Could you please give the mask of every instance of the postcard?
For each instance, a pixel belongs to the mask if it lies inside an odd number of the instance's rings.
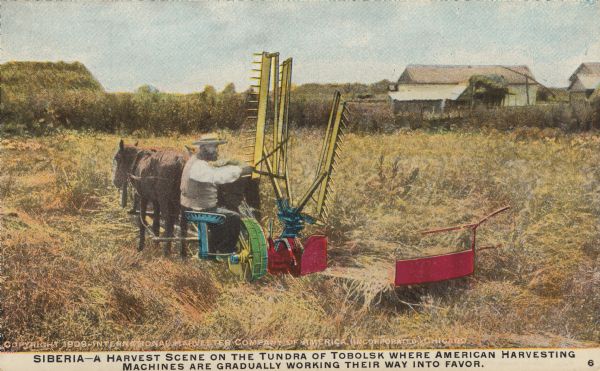
[[[399,369],[600,370],[600,6],[597,1],[547,2],[515,1],[305,1],[179,1],[4,1],[0,3],[0,370],[394,370]]]

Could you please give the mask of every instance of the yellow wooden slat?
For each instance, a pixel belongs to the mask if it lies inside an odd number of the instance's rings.
[[[339,100],[339,92],[336,92],[336,95],[338,103],[336,110],[335,117],[331,128],[331,132],[328,139],[328,143],[325,150],[325,156],[321,171],[326,173],[327,175],[320,186],[319,193],[317,197],[317,205],[316,210],[318,217],[322,213],[326,198],[331,190],[331,177],[336,158],[339,157],[338,146],[339,141],[342,117],[345,107],[345,103]]]
[[[272,58],[271,63],[272,67],[271,71],[272,75],[273,108],[273,121],[272,140],[272,144],[271,151],[278,147],[280,141],[280,137],[278,137],[278,128],[279,122],[278,118],[279,110],[278,111],[279,103],[279,98],[280,94],[279,87],[279,53],[275,53],[270,57]],[[277,155],[274,156],[272,164],[274,173],[277,174],[279,173],[279,159]]]
[[[281,90],[282,94],[280,108],[280,114],[279,119],[281,123],[279,126],[279,135],[282,140],[287,140],[280,152],[280,161],[283,169],[283,173],[286,178],[286,192],[291,205],[293,201],[293,193],[291,183],[289,178],[288,163],[288,157],[289,153],[288,150],[290,142],[288,138],[289,120],[289,108],[291,91],[292,69],[293,62],[292,58],[289,58],[283,62]]]
[[[277,137],[279,142],[283,142],[286,138],[287,134],[289,110],[291,83],[292,61],[291,57],[282,63],[280,95],[280,99],[279,106],[276,108],[279,110],[277,127],[274,130],[274,137]],[[287,152],[288,144],[287,142],[275,156],[275,161],[278,171],[286,175],[287,171]],[[286,187],[288,195],[288,198],[291,198],[291,190],[288,183]]]
[[[254,153],[252,164],[254,166],[259,166],[259,162],[263,156],[265,133],[269,95],[270,76],[271,70],[271,59],[267,53],[263,51],[261,62],[261,79],[258,88],[258,106],[256,124],[256,129]],[[261,174],[253,173],[252,178],[256,179],[260,177]],[[257,170],[261,170],[262,166],[261,164]]]

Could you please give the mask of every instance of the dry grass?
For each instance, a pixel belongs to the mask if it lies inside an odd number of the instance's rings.
[[[34,139],[3,140],[0,155],[2,323],[1,332],[9,341],[64,340],[116,340],[261,339],[275,343],[243,346],[253,348],[331,348],[337,345],[290,344],[303,339],[413,339],[406,342],[352,347],[581,346],[600,343],[600,137],[596,134],[555,136],[550,133],[484,133],[462,132],[435,134],[416,131],[384,135],[348,135],[336,178],[337,192],[327,233],[331,240],[330,261],[332,276],[342,271],[341,277],[314,275],[306,278],[268,277],[255,284],[238,283],[217,263],[161,257],[161,249],[150,246],[142,253],[135,253],[136,227],[119,205],[118,194],[110,182],[111,157],[119,138],[113,135],[68,134]],[[424,287],[392,289],[387,281],[394,259],[455,250],[461,236],[430,240],[420,238],[418,230],[469,222],[507,203],[513,207],[510,213],[495,218],[481,229],[481,245],[501,244],[505,247],[479,253],[477,276]],[[299,132],[293,148],[296,194],[301,193],[311,180],[319,134],[309,130]],[[143,138],[141,144],[183,148],[193,137]],[[236,156],[235,145],[239,139],[231,133],[224,133],[231,139],[225,155]],[[273,215],[274,202],[266,201],[264,215]],[[242,347],[241,342],[215,346],[223,348]],[[266,181],[262,191],[268,201],[270,190]]]

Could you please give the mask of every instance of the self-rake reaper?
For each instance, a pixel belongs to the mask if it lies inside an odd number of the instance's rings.
[[[258,279],[266,274],[289,274],[300,276],[323,271],[327,268],[327,237],[323,235],[312,235],[301,240],[301,233],[307,224],[325,223],[329,215],[329,204],[332,199],[333,187],[332,178],[348,118],[346,103],[342,101],[339,91],[334,94],[314,179],[302,196],[297,198],[293,193],[290,172],[290,135],[288,121],[292,68],[292,59],[287,59],[280,66],[278,53],[263,52],[257,54],[255,83],[249,94],[250,114],[248,118],[253,129],[244,148],[249,149],[246,160],[253,170],[250,176],[255,182],[266,176],[273,189],[277,211],[276,215],[282,230],[274,234],[272,221],[266,233],[250,208],[242,208],[241,229],[234,253],[213,252],[209,249],[208,234],[211,225],[224,223],[225,215],[200,211],[186,211],[186,219],[196,227],[197,237],[159,237],[139,218],[155,241],[198,241],[198,259],[226,260],[230,270],[241,278],[250,281]],[[403,286],[448,280],[473,274],[476,248],[475,237],[477,228],[485,221],[509,207],[504,207],[475,223],[461,226],[428,231],[426,234],[463,230],[468,230],[472,233],[468,250],[448,254],[422,257],[414,259],[396,260],[394,267],[387,262],[377,271],[393,279],[372,277],[385,286]],[[343,267],[336,267],[327,271],[328,276],[353,279]],[[313,211],[310,215],[304,211],[309,207]],[[364,271],[359,277],[365,278]]]
[[[255,124],[255,130],[251,131],[250,143],[245,148],[250,149],[246,160],[254,169],[252,178],[268,177],[276,198],[277,214],[282,230],[274,234],[271,222],[267,236],[257,220],[249,214],[242,218],[241,231],[235,254],[221,254],[209,252],[207,234],[210,224],[222,223],[223,217],[219,214],[191,211],[187,212],[187,219],[197,225],[199,243],[198,254],[200,259],[226,258],[230,270],[244,279],[255,280],[268,273],[277,274],[289,273],[297,277],[327,269],[327,236],[313,235],[301,240],[301,232],[307,224],[323,223],[327,220],[329,203],[332,197],[332,178],[347,120],[346,106],[338,91],[334,96],[324,137],[315,178],[306,192],[299,199],[294,197],[289,170],[289,154],[290,136],[288,118],[291,85],[292,59],[287,59],[280,66],[278,53],[263,52],[255,55],[259,59],[254,62],[258,68],[254,69],[256,84],[252,85],[249,102],[252,106],[248,119]],[[304,211],[309,204],[313,204],[314,213],[310,215]],[[267,133],[267,125],[272,128],[271,139]]]

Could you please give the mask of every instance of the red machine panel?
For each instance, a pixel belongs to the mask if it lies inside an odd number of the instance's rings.
[[[268,259],[268,271],[272,274],[278,274],[289,273],[295,276],[306,275],[312,273],[324,271],[327,267],[327,240],[326,236],[318,235],[314,235],[307,238],[303,243],[303,248],[297,245],[294,238],[289,238],[273,240],[269,238]]]
[[[304,248],[301,259],[300,270],[300,275],[304,275],[312,273],[324,271],[327,267],[327,237],[322,235],[311,235],[304,242]]]
[[[395,286],[418,284],[441,281],[471,275],[474,271],[474,254],[473,250],[467,250],[461,252],[413,259],[396,261]]]

